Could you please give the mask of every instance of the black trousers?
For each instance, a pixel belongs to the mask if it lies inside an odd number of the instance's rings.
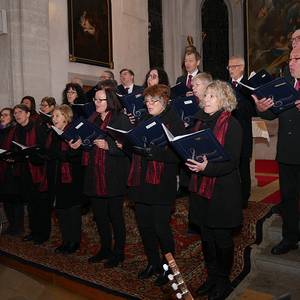
[[[296,244],[299,240],[299,196],[300,174],[300,165],[289,165],[282,163],[278,163],[279,169],[279,177],[280,191],[282,199],[280,206],[280,209],[282,216],[283,223],[282,228],[282,232],[283,240],[290,244]]]
[[[80,206],[75,206],[77,207],[73,207],[64,209],[56,209],[56,211],[58,218],[60,228],[63,240],[64,241],[68,241],[72,243],[80,243],[81,241],[81,215]]]
[[[230,247],[234,245],[233,240],[231,234],[231,228],[213,228],[202,225],[200,226],[201,230],[201,233],[202,241],[208,242],[215,241],[217,246],[220,248],[226,248]]]
[[[29,202],[28,209],[29,215],[28,213],[29,219],[29,227],[33,234],[34,234],[40,239],[46,240],[49,239],[51,230],[51,215],[50,206],[47,200],[48,199],[38,199],[40,200],[31,201]]]
[[[240,174],[241,186],[241,192],[243,204],[247,204],[247,202],[250,196],[251,184],[250,165],[250,159],[247,157],[240,157],[239,174]]]
[[[126,238],[126,230],[124,217],[123,212],[123,202],[124,196],[117,196],[119,197],[105,198],[91,198],[91,201],[94,214],[96,220],[97,226],[101,241],[101,248],[107,248],[111,249],[112,245],[112,240],[111,223],[113,228],[114,238],[114,244],[113,253],[119,254],[124,253],[125,244]]]
[[[172,231],[170,223],[171,210],[172,206],[154,205],[148,205],[139,203],[135,203],[135,212],[146,255],[148,260],[148,264],[151,265],[161,266],[161,264],[167,262],[164,255],[170,252],[175,257],[175,245]],[[161,262],[159,250],[159,243],[163,257],[162,262]]]

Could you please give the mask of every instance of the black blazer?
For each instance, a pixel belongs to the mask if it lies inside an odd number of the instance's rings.
[[[186,84],[186,80],[187,80],[188,73],[184,75],[178,77],[176,81],[176,84],[180,82],[184,83],[185,84]],[[196,75],[200,73],[199,69]],[[192,88],[191,89],[192,91]]]
[[[252,97],[251,98],[252,91],[243,86],[239,84],[236,87],[239,91],[246,99],[240,102],[239,102],[236,108],[231,114],[237,119],[243,130],[243,139],[241,157],[251,157],[252,155],[253,142],[252,129],[252,117],[256,116],[255,103]],[[241,81],[244,84],[252,87],[252,85],[244,75]]]

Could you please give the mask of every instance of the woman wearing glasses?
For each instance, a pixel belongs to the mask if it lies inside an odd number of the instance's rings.
[[[7,229],[3,231],[2,235],[16,235],[21,233],[24,229],[24,206],[21,200],[21,195],[20,180],[14,176],[14,168],[13,164],[5,161],[0,161],[0,196],[7,219],[8,219],[9,225]],[[16,125],[15,119],[13,115],[13,109],[9,108],[3,108],[0,113],[1,124],[0,137],[0,148],[8,150],[10,146],[6,143],[4,143],[6,138],[12,127]]]
[[[138,279],[147,279],[156,274],[160,274],[155,282],[155,286],[162,286],[168,282],[168,272],[163,270],[162,265],[166,260],[163,256],[169,252],[175,257],[175,247],[174,240],[170,223],[171,210],[176,198],[176,169],[175,164],[180,161],[176,153],[168,146],[161,148],[152,145],[146,148],[139,148],[137,154],[133,155],[130,175],[127,183],[129,187],[129,198],[135,202],[135,212],[144,247],[148,262],[147,268],[138,274]],[[183,123],[170,104],[170,88],[162,84],[155,84],[145,89],[144,94],[144,101],[148,111],[139,120],[139,125],[155,116],[159,116],[174,136],[180,135],[185,133],[185,128]],[[161,262],[159,247],[159,243],[163,259]]]
[[[42,169],[43,161],[30,155],[20,162],[10,161],[8,162],[14,164],[14,174],[20,181],[21,194],[23,202],[28,202],[29,220],[29,224],[30,234],[23,238],[23,242],[34,241],[35,246],[41,244],[49,239],[51,228],[51,223],[50,208],[47,202],[46,193],[39,192],[39,189],[42,178]],[[31,116],[29,108],[25,105],[19,104],[14,107],[14,114],[17,124],[16,126],[12,127],[4,142],[4,149],[10,149],[15,150],[15,146],[11,142],[15,141],[27,147],[37,145],[45,145],[47,137],[46,127],[40,125],[36,125],[30,117]],[[7,168],[3,171],[6,172]]]
[[[75,83],[68,83],[65,88],[62,94],[62,104],[66,104],[70,106],[71,106],[74,104],[83,104],[87,102],[89,102],[88,101],[84,92],[80,85]]]
[[[128,177],[130,165],[129,158],[122,150],[117,147],[113,139],[108,135],[103,139],[98,139],[94,141],[95,147],[88,152],[83,152],[83,163],[86,167],[84,190],[85,195],[90,197],[101,241],[101,247],[98,253],[88,259],[88,263],[97,263],[108,258],[103,267],[108,268],[115,267],[126,258],[124,253],[126,234],[125,222],[123,214],[123,199],[125,194],[127,194],[126,181]],[[106,127],[109,126],[127,131],[133,127],[129,120],[128,116],[121,111],[122,106],[117,96],[111,87],[100,87],[97,91],[94,98],[96,111],[88,120],[106,132]],[[72,149],[78,149],[82,142],[79,140],[74,143],[71,140],[69,144]],[[113,229],[114,239],[114,246],[112,250],[112,239],[111,224]]]

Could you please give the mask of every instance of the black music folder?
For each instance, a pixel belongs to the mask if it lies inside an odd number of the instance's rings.
[[[182,158],[186,161],[188,159],[192,159],[198,162],[203,162],[203,156],[204,154],[209,162],[217,163],[225,161],[230,160],[230,157],[209,128],[207,129],[184,135],[174,137],[164,124],[162,124],[163,129],[165,132],[169,141]]]
[[[144,100],[143,94],[145,89],[143,88],[131,93],[123,95],[120,99],[127,111],[127,113],[130,113],[134,116],[136,123],[142,115],[147,112],[147,110],[143,102]]]
[[[268,73],[265,69],[263,69],[261,70],[253,76],[248,79],[254,87],[258,87],[270,82],[274,80],[273,76]]]
[[[119,86],[118,84],[118,89],[121,95],[127,95],[127,93],[123,85],[121,83]]]
[[[242,85],[252,90],[254,94],[256,94],[258,98],[262,99],[263,98],[271,98],[275,104],[269,109],[275,113],[279,113],[296,106],[295,102],[300,99],[300,93],[289,83],[285,77],[280,77],[262,86],[255,88],[253,88],[243,84]]]
[[[27,154],[33,155],[47,161],[51,160],[56,158],[58,153],[45,147],[40,145],[36,145],[28,147],[19,143],[12,141],[12,143],[13,143],[22,149],[22,151],[26,153]]]
[[[59,135],[65,139],[69,141],[73,139],[73,142],[76,142],[79,138],[81,141],[81,148],[86,151],[89,151],[94,146],[93,142],[97,139],[104,139],[107,135],[107,133],[99,128],[99,127],[93,124],[84,118],[80,117],[71,124],[71,126],[64,131],[60,130],[57,128],[53,126],[51,126],[54,131]]]
[[[52,123],[52,121],[51,114],[47,114],[42,112],[43,111],[38,111],[39,114],[42,118],[45,123],[53,124]]]
[[[183,97],[185,96],[187,92],[191,91],[184,83],[180,82],[175,85],[171,87],[171,91],[177,95],[179,97]]]
[[[88,119],[96,110],[94,102],[87,102],[89,103],[81,104],[73,104],[71,107],[73,112],[76,116],[78,118],[81,116],[85,118],[86,119]]]
[[[10,159],[16,161],[21,161],[26,158],[25,157],[26,155],[22,152],[15,151],[11,150],[8,150],[0,149],[0,159],[2,160],[6,160]]]
[[[200,109],[196,99],[195,96],[190,96],[188,97],[184,97],[175,99],[170,102],[171,104],[174,108],[176,113],[179,115],[183,122],[188,124],[188,127],[191,127],[195,125],[195,120],[194,116],[199,110]]]
[[[167,140],[164,132],[161,125],[163,124],[162,120],[157,116],[155,116],[145,122],[130,130],[126,131],[107,126],[107,131],[114,139],[119,141],[123,146],[122,148],[127,151],[132,151],[132,146],[146,147],[146,140],[151,144],[155,145],[159,147],[163,147],[167,145]]]
[[[241,101],[245,100],[245,98],[242,94],[232,83],[231,81],[230,83],[232,88],[235,94],[237,102],[243,102]]]

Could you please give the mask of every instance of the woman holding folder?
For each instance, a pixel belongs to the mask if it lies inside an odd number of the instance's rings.
[[[61,245],[53,251],[54,253],[68,255],[75,253],[80,248],[81,238],[81,213],[80,209],[81,205],[88,201],[83,192],[84,176],[85,169],[81,163],[81,153],[79,150],[77,155],[71,157],[68,153],[68,143],[52,130],[50,133],[46,142],[46,147],[53,151],[57,152],[57,158],[46,162],[44,168],[43,179],[40,190],[47,191],[47,196],[49,204],[55,207],[62,236],[63,241]],[[73,119],[73,115],[72,110],[69,106],[64,104],[54,108],[52,112],[52,122],[55,127],[63,131],[69,127]]]
[[[21,233],[24,229],[24,205],[21,196],[20,179],[14,176],[14,164],[10,162],[5,162],[4,160],[0,162],[0,196],[3,206],[9,225],[2,233],[2,235],[17,235]],[[0,113],[1,126],[0,133],[0,148],[5,150],[9,150],[10,145],[5,142],[8,135],[12,127],[16,125],[15,119],[13,115],[13,109],[9,108],[3,108]]]
[[[224,299],[229,295],[231,286],[230,276],[234,255],[234,244],[231,235],[231,229],[239,226],[242,222],[242,206],[240,184],[240,179],[238,171],[239,159],[242,146],[242,129],[237,120],[231,116],[231,111],[236,107],[237,103],[236,98],[231,87],[226,83],[218,80],[208,84],[204,92],[200,98],[200,111],[194,116],[198,120],[194,131],[210,128],[220,143],[224,148],[230,157],[230,160],[217,163],[210,163],[204,154],[202,163],[189,159],[186,164],[192,172],[190,187],[190,199],[189,220],[200,227],[202,240],[202,249],[205,261],[208,276],[206,281],[196,292],[198,296],[209,295],[210,300]]]
[[[49,239],[51,228],[51,224],[50,207],[47,202],[46,193],[39,192],[40,184],[42,180],[42,168],[44,161],[30,155],[20,162],[14,162],[14,175],[20,180],[22,200],[24,202],[28,202],[29,224],[30,234],[26,236],[22,239],[24,242],[33,241],[35,245],[42,244]],[[14,114],[17,124],[16,126],[12,127],[5,141],[5,147],[9,146],[11,150],[16,150],[12,143],[13,140],[27,147],[37,145],[45,145],[47,137],[46,127],[40,125],[36,125],[31,118],[31,114],[29,109],[26,105],[20,104],[14,107]]]
[[[160,274],[155,282],[155,286],[162,286],[168,282],[168,271],[164,271],[162,266],[166,261],[164,255],[170,252],[175,256],[175,247],[174,240],[170,223],[171,210],[172,206],[175,202],[177,185],[175,164],[180,160],[175,152],[167,146],[161,148],[153,145],[145,148],[135,147],[136,152],[133,156],[132,160],[131,171],[127,183],[129,187],[129,198],[135,202],[135,212],[148,262],[147,268],[138,274],[138,279],[145,279],[149,278],[155,274]],[[145,89],[144,94],[144,101],[148,111],[139,120],[138,125],[139,125],[155,116],[159,116],[163,122],[169,129],[174,136],[180,135],[185,133],[185,128],[183,123],[170,104],[170,88],[162,84],[156,84]],[[163,258],[161,262],[159,247],[159,243]]]
[[[83,163],[86,167],[84,187],[84,192],[86,196],[90,197],[101,241],[101,247],[98,253],[88,259],[88,263],[97,263],[108,258],[103,267],[108,268],[115,267],[125,259],[124,251],[125,247],[126,233],[125,222],[123,212],[123,203],[124,195],[127,194],[126,181],[128,177],[130,165],[129,158],[122,150],[117,147],[112,137],[108,135],[103,139],[95,139],[94,146],[89,152],[84,151],[83,156]],[[127,131],[133,127],[129,120],[128,116],[121,111],[122,106],[112,87],[99,87],[94,97],[96,111],[88,120],[106,132],[106,125]],[[71,148],[78,149],[82,142],[79,140],[74,143],[70,141]],[[112,239],[111,224],[114,235],[114,247],[112,250]]]

